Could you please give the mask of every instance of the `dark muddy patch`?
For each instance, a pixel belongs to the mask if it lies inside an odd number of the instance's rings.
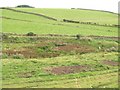
[[[88,66],[82,65],[78,66],[64,66],[56,67],[48,69],[46,69],[46,71],[52,74],[57,75],[67,74],[74,73],[84,72],[92,70],[93,69]]]
[[[6,50],[2,52],[6,54],[9,56],[18,55],[22,55],[26,58],[35,58],[39,55],[34,51],[36,50],[30,49],[27,48],[27,49],[13,50]]]
[[[69,52],[74,51],[78,53],[86,53],[95,51],[95,49],[91,47],[83,45],[66,45],[62,46],[59,46],[54,48],[53,50],[58,51],[64,51]]]
[[[114,66],[118,66],[118,62],[109,60],[106,60],[102,61],[102,63],[107,65]]]

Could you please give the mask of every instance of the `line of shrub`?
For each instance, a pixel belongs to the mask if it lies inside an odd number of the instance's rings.
[[[112,24],[101,24],[94,22],[85,22],[77,21],[73,20],[63,19],[63,22],[76,23],[84,24],[93,25],[101,26],[112,27],[120,27],[120,25]]]

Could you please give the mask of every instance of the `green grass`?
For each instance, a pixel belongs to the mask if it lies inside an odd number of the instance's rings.
[[[15,19],[28,20],[35,22],[36,22],[40,23],[39,22],[44,23],[48,23],[51,22],[49,23],[54,22],[54,21],[49,20],[42,17],[29,14],[19,13],[21,12],[16,12],[8,10],[2,10],[2,16],[10,17],[11,18]]]
[[[39,16],[17,12],[15,12],[8,10],[2,10],[2,16],[12,18],[8,19],[3,18],[2,21],[3,27],[2,33],[17,33],[16,35],[6,34],[8,37],[7,39],[3,39],[3,51],[2,67],[3,71],[2,72],[3,76],[2,81],[3,82],[2,87],[5,88],[118,88],[118,66],[111,66],[102,62],[105,60],[109,60],[114,62],[118,62],[118,42],[112,38],[107,39],[103,38],[103,39],[98,38],[98,39],[91,38],[91,40],[85,39],[76,39],[76,37],[64,36],[58,36],[52,37],[47,35],[43,36],[35,36],[31,37],[25,36],[20,36],[17,34],[27,34],[28,32],[32,32],[36,34],[51,34],[74,35],[79,34],[82,36],[94,35],[97,36],[103,36],[118,37],[118,27],[111,27],[92,25],[83,24],[69,23],[62,22],[62,18],[63,19],[77,20],[83,22],[95,22],[101,24],[117,24],[117,14],[110,13],[106,12],[86,10],[68,9],[50,9],[40,8],[42,9],[34,8],[13,8],[19,10],[38,13],[58,19],[58,21],[49,20],[49,19]],[[93,71],[80,72],[60,75],[56,75],[49,72],[45,71],[45,69],[49,69],[53,67],[64,66],[74,66],[77,65],[88,65]],[[81,51],[86,48],[95,50],[89,52],[81,53],[71,49],[73,51],[54,51],[54,48],[59,48],[59,43],[67,43],[67,45],[74,45],[85,46],[86,47],[79,50]],[[61,54],[56,57],[52,57],[45,53],[56,53]],[[24,58],[25,54],[32,55],[37,55],[39,55],[35,57],[37,58],[25,57]],[[8,50],[8,54],[4,53],[5,50]],[[21,50],[26,50],[29,51],[25,53]],[[14,52],[18,50],[22,53]],[[40,47],[36,45],[44,45]],[[46,57],[42,57],[47,55],[50,57]],[[30,54],[31,50],[34,53]],[[22,20],[29,20],[27,21],[20,21]],[[74,48],[78,48],[77,46]],[[17,19],[19,20],[12,20]]]
[[[81,55],[70,56],[58,57],[54,58],[38,59],[16,59],[3,59],[3,87],[15,88],[16,87],[27,87],[31,88],[34,87],[43,88],[41,87],[54,88],[60,87],[69,88],[82,88],[80,87],[84,88],[89,87],[87,88],[96,87],[108,87],[109,84],[109,87],[116,88],[117,86],[117,67],[113,66],[103,65],[103,67],[101,69],[98,65],[92,72],[84,72],[71,74],[61,75],[53,75],[48,73],[44,71],[45,68],[61,66],[73,66],[76,62],[78,65],[82,65],[86,64],[89,65],[93,68],[97,65],[101,63],[102,60],[109,59],[115,61],[113,60],[117,60],[117,53],[107,53],[109,54],[103,53],[93,53],[89,54]],[[21,78],[19,77],[19,73],[30,72],[33,71],[36,73],[32,74],[32,77],[28,78]],[[103,57],[101,57],[101,55],[106,55]],[[107,68],[105,67],[109,67],[109,71]]]
[[[46,15],[53,17],[54,17],[61,20],[62,19],[78,20],[81,21],[86,22],[90,22],[88,21],[93,22],[94,22],[102,24],[117,24],[117,16],[119,15],[115,14],[114,14],[107,12],[96,11],[86,10],[70,9],[54,9],[50,8],[52,9],[43,8],[39,9],[41,8],[35,8],[33,11],[33,8],[16,8],[14,9],[20,10],[34,12]]]
[[[80,24],[66,23],[58,21],[54,21],[46,19],[47,18],[40,17],[33,15],[25,14],[17,12],[15,12],[7,10],[2,10],[3,12],[3,16],[9,17],[22,20],[29,20],[34,22],[28,22],[16,20],[4,19],[3,20],[3,32],[20,33],[25,34],[23,33],[33,32],[39,34],[67,34],[74,35],[78,34],[85,35],[89,35],[106,36],[118,36],[118,31],[117,27],[106,27],[102,26],[88,25]],[[112,20],[113,17],[115,19],[116,15],[115,14],[108,13],[102,12],[105,13],[105,15],[108,15],[107,17],[111,18],[112,19],[108,19],[104,18],[104,14],[102,15],[100,15],[102,14],[98,15],[104,19],[100,19],[103,21],[104,20]],[[57,9],[56,10],[54,9],[40,9],[40,12],[41,11],[48,11],[48,14],[53,11],[57,13],[58,11],[62,11],[63,10],[64,13],[64,9],[60,9],[61,10]],[[84,13],[80,10],[75,10],[75,13],[79,15],[72,15],[71,20],[73,16],[76,17],[83,18],[80,13]],[[38,10],[39,12],[39,9],[30,9],[31,10],[33,11],[31,12],[36,12],[36,10]],[[73,10],[65,9],[66,10],[70,12]],[[63,15],[63,17],[68,17],[66,16],[63,13],[61,16]],[[93,19],[98,20],[100,20],[97,17]],[[95,11],[88,11],[88,13],[91,12],[97,12]],[[24,9],[27,10],[29,11],[30,10],[28,9]],[[97,11],[100,13],[103,13],[101,12]],[[110,21],[113,22],[117,20],[115,20],[114,21]],[[93,15],[92,13],[91,17]],[[57,15],[56,13],[55,15]],[[109,14],[111,15],[109,16]]]
[[[8,20],[3,20],[3,32],[15,33],[22,34],[20,33],[25,34],[29,32],[33,32],[37,34],[65,34],[74,35],[78,34],[85,35],[91,35],[106,36],[118,36],[118,33],[117,28],[107,27],[93,26],[89,25],[85,26],[87,25],[79,25],[79,28],[76,27],[66,26],[55,25],[40,23],[41,24],[37,23],[31,23],[18,21]]]

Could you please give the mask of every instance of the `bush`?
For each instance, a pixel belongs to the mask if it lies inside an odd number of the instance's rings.
[[[80,39],[81,37],[80,33],[79,35],[78,33],[76,36],[77,39]]]
[[[30,32],[25,35],[30,36],[35,36],[37,34],[32,33],[34,32]]]

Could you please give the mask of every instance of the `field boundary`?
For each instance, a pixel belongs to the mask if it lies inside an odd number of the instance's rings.
[[[86,22],[74,20],[70,20],[68,19],[62,18],[62,21],[60,22],[72,23],[76,23],[88,25],[102,26],[107,27],[118,27],[119,29],[120,25],[118,24],[119,25],[115,24],[102,24],[94,22]],[[28,14],[30,14],[43,17],[44,18],[51,20],[57,21],[59,20],[53,17],[48,16],[38,13],[32,12],[28,12],[20,10],[16,10],[12,8],[8,8],[4,7],[2,8],[0,8],[1,9],[11,10],[11,11],[23,13]],[[89,10],[90,9],[86,9],[85,10]],[[80,10],[84,10],[84,9],[82,9]],[[97,11],[96,9],[95,11]],[[78,8],[78,10],[79,10],[79,9]],[[92,11],[93,11],[93,10],[92,9]],[[103,12],[104,12],[104,11],[103,10]]]
[[[5,19],[15,20],[28,22],[35,22],[33,21],[28,20],[18,19],[12,18],[4,16],[0,17],[0,18]]]
[[[71,35],[63,34],[65,35],[59,34],[35,34],[35,36],[28,36],[25,34],[9,33],[4,33],[6,32],[2,33],[3,34],[7,34],[11,36],[25,37],[35,38],[36,37],[48,37],[48,38],[52,37],[50,38],[54,37],[52,38],[57,37],[61,37],[61,38],[63,37],[66,38],[64,37],[69,38],[71,37],[72,38],[76,38],[76,35]],[[86,37],[96,39],[108,39],[117,40],[117,42],[120,38],[120,37],[116,37],[104,36],[100,36],[90,35],[88,36],[80,36],[81,38]]]
[[[110,27],[120,27],[120,25],[112,24],[101,24],[94,22],[85,22],[73,20],[63,19],[63,22],[72,23],[76,23],[89,25],[101,26]]]
[[[96,11],[105,12],[108,13],[117,14],[119,13],[111,12],[111,11],[99,10],[90,9],[78,8],[72,8],[71,9],[79,10],[83,10]]]
[[[31,12],[21,11],[22,10],[17,10],[10,8],[0,8],[2,9],[11,10],[11,11],[23,13],[30,14],[43,17],[44,18],[51,20],[57,21],[57,19],[56,19],[52,17],[51,17],[41,14]]]

